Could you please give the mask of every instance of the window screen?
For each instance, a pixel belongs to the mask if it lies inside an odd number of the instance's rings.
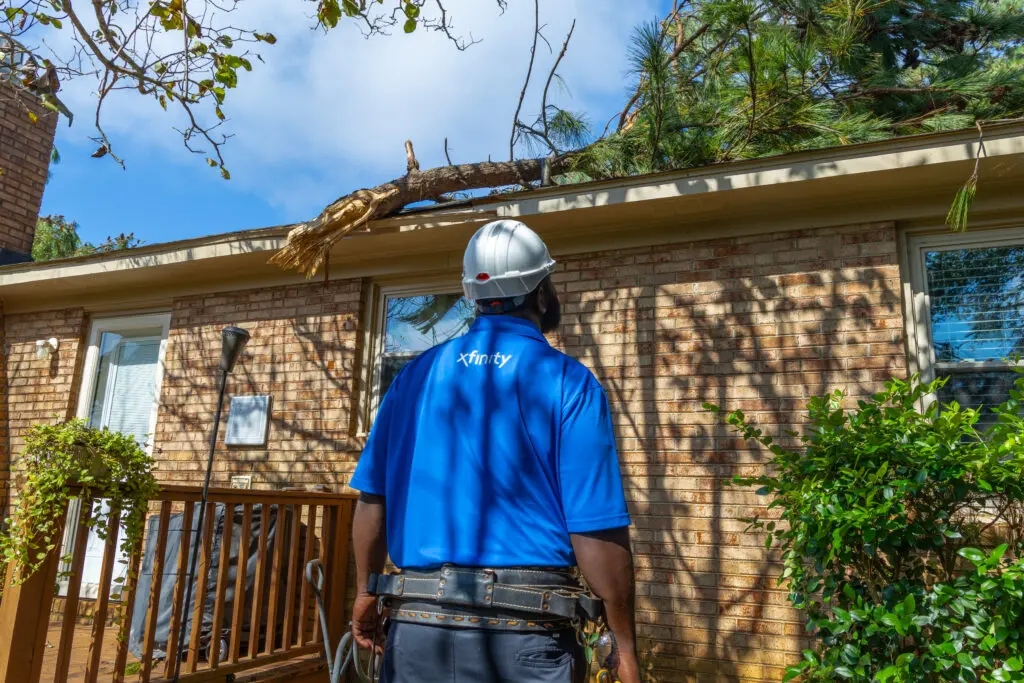
[[[937,376],[950,378],[939,397],[942,402],[956,401],[967,407],[993,406],[1003,402],[1017,374],[1009,369],[1011,357],[1024,353],[1024,244],[1015,245],[927,251],[925,261],[930,308],[931,335],[934,348]]]

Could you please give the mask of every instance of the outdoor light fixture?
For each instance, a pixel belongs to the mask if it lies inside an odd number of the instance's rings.
[[[59,348],[59,339],[53,337],[44,340],[42,339],[36,341],[36,358],[43,359],[48,357]]]
[[[241,328],[235,327],[227,327],[223,330],[222,353],[220,364],[220,370],[225,373],[230,373],[242,351],[249,340],[250,336],[249,332]]]
[[[249,331],[236,327],[231,326],[224,328],[222,335],[222,350],[220,363],[221,379],[214,423],[209,446],[208,462],[205,474],[196,529],[192,545],[185,599],[182,608],[182,623],[178,634],[177,653],[174,670],[173,681],[176,683],[179,679],[186,629],[186,621],[192,596],[199,550],[200,531],[203,527],[212,468],[228,375],[230,374],[250,337]]]

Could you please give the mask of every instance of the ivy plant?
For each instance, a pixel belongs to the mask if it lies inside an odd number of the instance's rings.
[[[739,410],[725,418],[743,436],[768,448],[773,456],[763,476],[734,479],[771,499],[772,519],[751,518],[748,530],[764,534],[766,547],[780,548],[784,565],[779,581],[789,588],[791,604],[807,611],[809,630],[819,645],[788,671],[785,680],[920,681],[1024,681],[1024,569],[1020,539],[1024,506],[1024,378],[1022,374],[1005,402],[993,408],[965,408],[955,403],[921,405],[942,386],[942,380],[925,384],[916,380],[890,380],[882,392],[848,410],[840,391],[809,401],[809,425],[803,436],[788,432],[781,441],[767,435]],[[979,425],[983,409],[995,412],[991,427]]]
[[[18,504],[7,527],[0,536],[0,562],[17,567],[15,584],[22,582],[40,568],[49,553],[61,542],[60,525],[72,497],[80,496],[84,499],[105,499],[110,503],[106,512],[97,505],[87,523],[103,540],[107,536],[110,511],[119,511],[125,533],[121,551],[129,556],[142,540],[148,504],[159,488],[153,476],[154,463],[133,437],[106,429],[93,429],[84,420],[72,420],[64,423],[35,425],[28,433],[22,459],[26,477],[19,489]]]

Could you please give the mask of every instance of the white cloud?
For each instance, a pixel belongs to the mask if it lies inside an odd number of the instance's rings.
[[[413,139],[423,167],[443,163],[443,139],[447,136],[455,161],[507,157],[511,122],[526,68],[533,23],[533,2],[512,0],[502,17],[492,0],[449,0],[445,5],[455,17],[458,31],[483,41],[461,53],[440,34],[423,31],[365,40],[351,21],[326,35],[311,30],[310,4],[287,0],[246,0],[235,23],[275,33],[279,43],[262,51],[267,64],[256,63],[228,99],[229,131],[235,134],[225,150],[235,181],[299,219],[317,211],[326,202],[356,187],[376,184],[404,172],[404,139]],[[574,17],[576,30],[561,72],[573,95],[557,94],[557,103],[587,112],[595,127],[601,128],[626,91],[626,42],[636,24],[657,15],[659,0],[547,0],[541,3],[541,21],[556,53]],[[108,110],[111,132],[125,154],[152,154],[168,163],[188,163],[189,172],[202,173],[198,160],[181,150],[172,127],[176,121],[153,102],[131,95],[115,98]],[[524,109],[524,119],[535,115],[540,92],[554,58],[543,43],[538,48],[534,90]],[[78,111],[88,111],[88,93],[80,86],[66,93]],[[90,116],[83,116],[71,132],[80,139],[89,134]]]

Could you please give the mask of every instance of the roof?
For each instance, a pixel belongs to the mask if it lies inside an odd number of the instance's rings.
[[[650,243],[697,238],[702,228],[747,223],[792,225],[817,212],[817,225],[848,224],[859,216],[884,215],[891,221],[945,212],[957,187],[967,179],[978,150],[977,130],[928,134],[633,177],[547,187],[515,193],[486,196],[443,205],[400,212],[340,241],[331,254],[330,277],[395,276],[409,271],[412,257],[418,270],[457,271],[465,241],[478,224],[496,217],[521,217],[545,237],[555,254],[629,243]],[[302,280],[265,263],[271,254],[283,245],[291,226],[277,226],[144,246],[130,250],[51,261],[0,267],[0,295],[8,311],[37,309],[45,302],[94,304],[101,293],[142,284],[154,291],[154,301],[170,292],[212,291]],[[980,197],[996,186],[1019,184],[1024,175],[1024,123],[986,125]],[[822,224],[822,211],[843,214]]]

